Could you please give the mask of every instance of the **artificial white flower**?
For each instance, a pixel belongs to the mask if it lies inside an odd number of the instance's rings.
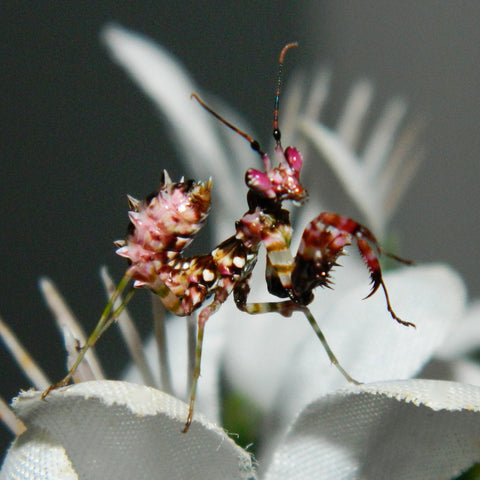
[[[172,372],[171,389],[175,397],[138,382],[159,384],[161,375],[153,340],[147,348],[147,361],[137,339],[131,347],[137,362],[125,375],[129,382],[103,380],[93,353],[79,378],[97,379],[52,392],[43,403],[37,390],[21,393],[12,406],[26,430],[12,419],[12,428],[20,433],[8,453],[0,474],[0,480],[24,478],[46,479],[175,478],[350,479],[383,478],[452,479],[479,461],[480,387],[454,382],[414,379],[434,359],[443,366],[455,365],[451,378],[479,380],[478,369],[464,358],[466,350],[479,344],[478,308],[466,313],[466,292],[462,281],[452,269],[442,264],[404,268],[384,275],[393,306],[400,315],[417,326],[416,330],[399,325],[389,316],[381,293],[362,301],[368,290],[368,274],[359,260],[342,257],[345,268],[335,271],[336,290],[317,292],[312,311],[344,368],[365,385],[349,385],[333,366],[303,317],[284,318],[275,314],[251,316],[239,312],[230,300],[208,323],[194,420],[188,434],[181,434],[188,406],[177,398],[187,399],[187,336],[184,319],[167,321],[168,362]],[[243,139],[226,134],[218,123],[189,98],[193,91],[205,96],[171,55],[150,41],[113,24],[105,29],[102,36],[112,55],[156,103],[167,118],[186,162],[185,168],[199,180],[214,175],[212,224],[215,240],[223,240],[233,232],[232,218],[239,218],[245,208],[237,199],[246,197],[242,173],[257,160]],[[328,75],[324,72],[313,83],[312,93],[304,100],[296,81],[282,111],[285,118],[284,137],[293,142],[305,141],[304,134],[329,162],[378,235],[383,235],[420,155],[414,154],[414,135],[395,143],[405,106],[397,100],[390,105],[362,155],[355,154],[356,138],[369,102],[369,86],[364,82],[354,89],[336,133],[319,124],[316,117],[326,96]],[[222,371],[230,389],[241,394],[262,413],[256,459],[235,444],[235,433],[227,434],[221,427],[220,375]],[[71,337],[83,341],[81,332],[72,330],[71,315],[51,283],[43,279],[42,288],[61,325],[68,321]],[[297,218],[297,237],[303,224],[321,211],[316,195]],[[253,300],[265,300],[261,264],[252,283]],[[50,383],[41,373],[31,370],[33,382],[40,391]],[[2,335],[17,354],[21,350],[2,323]],[[127,339],[136,336],[128,326]],[[311,110],[300,107],[305,102]]]

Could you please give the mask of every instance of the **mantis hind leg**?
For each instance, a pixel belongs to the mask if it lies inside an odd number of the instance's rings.
[[[213,301],[199,312],[197,322],[197,336],[195,354],[195,364],[191,387],[188,413],[186,422],[182,433],[187,433],[193,420],[194,409],[198,380],[200,376],[204,333],[206,323],[210,317],[212,315],[217,311],[227,298],[229,293],[226,289],[220,289],[216,294]]]
[[[344,377],[348,381],[353,384],[360,385],[361,383],[348,374],[348,373],[341,365],[331,349],[324,335],[315,319],[310,310],[306,306],[299,309],[303,312],[314,331],[317,337],[321,342],[331,362],[339,371]]]
[[[297,304],[290,300],[275,302],[251,303],[246,302],[249,291],[249,286],[245,284],[238,287],[234,292],[234,296],[237,307],[244,312],[251,314],[257,314],[273,312],[279,313],[284,316],[289,317],[295,311],[300,311],[304,314],[324,348],[331,362],[345,378],[349,382],[358,385],[362,383],[353,378],[342,366],[333,352],[318,324],[308,307]]]

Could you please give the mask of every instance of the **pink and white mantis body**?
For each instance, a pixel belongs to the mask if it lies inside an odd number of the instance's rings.
[[[203,107],[227,126],[246,139],[262,159],[263,170],[249,169],[246,173],[248,211],[235,224],[235,233],[207,254],[183,257],[182,253],[205,223],[210,207],[211,179],[205,182],[185,181],[174,183],[165,171],[158,192],[142,202],[130,198],[130,224],[129,233],[125,241],[117,242],[117,253],[129,260],[130,265],[106,307],[98,324],[80,351],[77,359],[65,378],[45,391],[43,398],[52,390],[68,383],[87,351],[116,319],[137,288],[146,287],[157,295],[168,310],[178,316],[187,316],[198,310],[196,354],[188,414],[183,432],[187,432],[193,419],[196,389],[200,373],[205,326],[211,315],[216,313],[232,292],[238,309],[251,314],[277,312],[286,317],[297,311],[303,313],[323,345],[331,361],[349,382],[358,383],[343,369],[328,344],[308,306],[313,301],[315,288],[329,286],[330,273],[347,246],[355,242],[370,273],[372,284],[371,296],[381,287],[391,316],[398,322],[406,326],[415,326],[398,318],[391,305],[377,256],[384,253],[375,237],[366,227],[344,216],[324,212],[311,221],[304,231],[297,253],[293,256],[290,250],[292,230],[288,211],[281,205],[288,200],[300,206],[309,196],[299,180],[304,160],[295,147],[282,148],[278,119],[281,78],[285,53],[297,43],[285,45],[280,55],[278,81],[275,99],[273,130],[278,166],[273,166],[268,154],[262,151],[258,142],[216,114],[196,96],[192,95]],[[284,300],[265,303],[248,303],[251,277],[261,246],[267,251],[266,281],[269,293]],[[120,307],[114,310],[114,303],[126,288],[130,288]],[[411,263],[390,254],[386,254],[399,261]]]

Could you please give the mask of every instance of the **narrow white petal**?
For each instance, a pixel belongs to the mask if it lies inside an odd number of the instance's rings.
[[[54,316],[58,327],[64,336],[68,356],[67,363],[69,368],[73,364],[78,354],[78,345],[84,345],[86,339],[84,331],[54,284],[50,279],[44,277],[39,280],[39,284],[41,291],[48,306]],[[99,361],[94,352],[94,348],[90,348],[78,370],[74,378],[79,381],[93,378],[100,379],[104,377]]]
[[[24,432],[26,428],[22,421],[17,418],[14,413],[2,397],[0,397],[0,420],[14,435],[18,435]]]
[[[339,136],[352,150],[356,150],[362,133],[365,122],[365,117],[371,105],[373,97],[374,89],[372,82],[365,79],[356,82],[353,86],[349,94],[340,119],[339,120],[336,130]]]
[[[315,71],[310,80],[304,71],[294,72],[289,77],[286,87],[282,96],[280,116],[283,145],[294,145],[301,151],[305,153],[307,149],[305,145],[305,140],[303,135],[299,135],[299,117],[305,117],[317,122],[321,117],[322,113],[328,98],[332,74],[328,67],[322,66]]]
[[[48,387],[51,382],[40,367],[36,363],[20,342],[16,336],[0,316],[0,337],[6,347],[29,380],[37,389],[44,389]]]
[[[323,110],[327,101],[330,89],[332,78],[332,70],[324,65],[323,67],[318,68],[312,77],[312,84],[311,89],[308,93],[307,101],[305,107],[305,116],[313,120],[318,120],[322,117]]]
[[[467,384],[480,386],[480,366],[478,361],[468,360],[458,360],[456,361],[449,362],[449,366],[452,373],[451,378],[456,381]]]
[[[177,399],[152,388],[114,381],[86,382],[52,392],[46,401],[41,401],[39,392],[31,391],[23,393],[15,402],[14,406],[18,415],[25,423],[28,429],[10,449],[6,462],[11,472],[14,467],[12,457],[18,462],[18,447],[22,448],[23,457],[29,462],[22,468],[32,468],[38,462],[46,464],[59,458],[45,450],[45,444],[63,447],[74,470],[81,479],[123,479],[150,480],[154,478],[238,479],[255,478],[250,456],[235,444],[223,430],[197,414],[187,434],[181,433],[187,414],[187,405]],[[5,475],[2,480],[15,477]]]
[[[389,158],[395,143],[399,128],[407,113],[407,104],[402,98],[394,98],[388,102],[383,113],[378,120],[375,126],[367,144],[362,158],[367,168],[367,173],[370,178],[378,178],[380,172],[383,166]]]
[[[357,155],[349,149],[335,132],[320,124],[305,118],[299,122],[301,130],[306,136],[317,150],[325,159],[343,185],[346,191],[365,216],[368,224],[376,234],[383,233],[385,220],[383,215],[381,201],[380,203],[376,191],[369,182],[367,175],[367,171],[363,168]]]
[[[380,383],[352,387],[317,400],[305,408],[294,422],[268,470],[265,480],[300,480],[318,478],[325,480],[355,480],[381,478],[396,480],[411,478],[426,480],[447,480],[456,477],[479,460],[478,433],[480,429],[480,388],[459,383],[422,380],[410,380]]]
[[[148,362],[158,365],[159,371],[159,389],[168,394],[173,394],[171,375],[171,368],[169,364],[169,359],[168,352],[169,350],[166,333],[167,311],[163,305],[159,297],[152,292],[150,296],[152,300],[153,327],[153,342],[146,343],[151,347],[145,345],[143,348]],[[128,368],[128,371],[133,372],[133,366]],[[177,348],[177,345],[171,345],[171,348]],[[172,315],[168,312],[168,316]],[[157,361],[152,360],[157,358]],[[156,346],[156,352],[154,351]]]
[[[63,337],[65,349],[67,354],[67,370],[69,370],[74,364],[79,354],[80,346],[84,344],[77,337],[73,336],[72,332],[67,325],[59,326]],[[96,377],[91,364],[87,359],[80,362],[80,363],[72,377],[74,382],[80,382],[98,379],[104,377]],[[90,350],[87,354],[90,354]]]
[[[386,218],[391,219],[412,180],[426,156],[426,149],[422,146],[416,146],[409,153],[408,157],[400,158],[396,166],[394,164],[392,169],[388,169],[397,159],[393,153],[389,164],[382,174],[383,178],[379,179],[379,191],[381,196],[384,200],[384,209]]]

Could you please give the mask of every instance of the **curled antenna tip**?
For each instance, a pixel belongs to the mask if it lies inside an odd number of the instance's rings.
[[[298,42],[294,41],[296,42],[292,42],[285,45],[281,52],[279,60],[279,63],[283,63],[284,57],[287,51],[292,48],[298,47]]]

